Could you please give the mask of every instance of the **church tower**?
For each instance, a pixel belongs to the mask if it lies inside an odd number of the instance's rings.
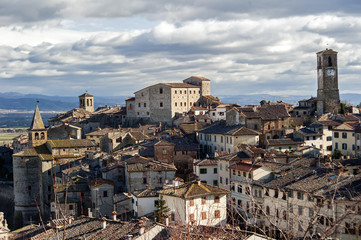
[[[79,108],[85,109],[86,110],[90,112],[94,112],[94,99],[93,95],[88,94],[87,92],[79,96]]]
[[[47,130],[44,126],[42,118],[37,104],[35,109],[31,125],[29,129],[28,128],[29,141],[30,147],[34,147],[39,146],[46,143],[47,141]]]
[[[338,113],[340,108],[340,101],[338,85],[338,77],[337,56],[337,52],[331,49],[327,49],[317,53],[317,76],[318,80],[317,101],[317,115],[320,116],[325,113]]]

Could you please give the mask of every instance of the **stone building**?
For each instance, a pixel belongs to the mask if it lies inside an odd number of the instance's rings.
[[[29,139],[28,146],[21,151],[13,155],[14,196],[15,208],[15,220],[18,225],[25,225],[32,221],[37,221],[39,214],[39,208],[42,215],[43,220],[48,219],[50,215],[50,202],[54,196],[53,191],[53,177],[55,172],[56,166],[79,159],[85,156],[85,151],[92,149],[94,145],[90,140],[81,139],[47,140],[47,130],[43,123],[38,106],[36,106],[32,122],[28,131]]]
[[[317,115],[320,116],[325,113],[338,113],[340,108],[340,101],[338,85],[338,73],[337,56],[337,52],[331,49],[327,49],[317,53],[317,76],[318,80],[317,101]]]
[[[159,83],[140,90],[134,93],[135,97],[126,99],[127,117],[128,122],[133,123],[139,122],[143,119],[155,122],[164,122],[171,125],[173,119],[176,115],[188,112],[192,106],[196,105],[201,96],[205,96],[210,95],[210,80],[203,77],[193,76],[182,81],[184,83]]]
[[[188,225],[190,224],[206,226],[224,226],[227,221],[227,196],[230,192],[228,190],[215,186],[202,183],[198,181],[181,185],[179,187],[163,189],[158,192],[160,196],[162,196],[170,210],[171,220],[175,225]]]
[[[79,108],[85,109],[86,110],[90,112],[94,112],[94,96],[86,92],[86,93],[83,94],[79,96]]]

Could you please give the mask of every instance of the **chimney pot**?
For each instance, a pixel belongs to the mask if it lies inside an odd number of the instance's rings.
[[[91,208],[88,208],[88,216],[91,217],[92,217],[92,215]]]
[[[117,220],[117,212],[115,211],[112,212],[113,219],[114,221]]]
[[[107,219],[103,218],[102,217],[101,224],[102,229],[105,229],[106,227],[106,220]]]
[[[196,180],[198,185],[202,185],[201,184],[200,178],[197,178]]]

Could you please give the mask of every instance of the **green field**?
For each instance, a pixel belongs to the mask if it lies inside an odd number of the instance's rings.
[[[12,139],[20,135],[21,134],[26,132],[25,129],[1,129],[0,132],[0,146],[4,145],[5,144],[10,144],[12,143]],[[13,131],[14,132],[9,132],[9,131]]]

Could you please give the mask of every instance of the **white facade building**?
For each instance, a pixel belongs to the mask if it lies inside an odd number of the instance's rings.
[[[206,159],[202,159],[204,160],[199,160],[194,163],[193,170],[194,174],[198,176],[200,179],[202,183],[211,184],[215,186],[218,186],[218,165],[216,160]]]
[[[176,188],[170,188],[159,191],[160,197],[161,195],[166,202],[166,206],[170,208],[171,219],[175,224],[188,225],[190,224],[208,226],[225,226],[227,219],[227,194],[230,192],[225,189],[217,187],[212,185],[204,184],[199,181],[191,183],[184,184]]]

